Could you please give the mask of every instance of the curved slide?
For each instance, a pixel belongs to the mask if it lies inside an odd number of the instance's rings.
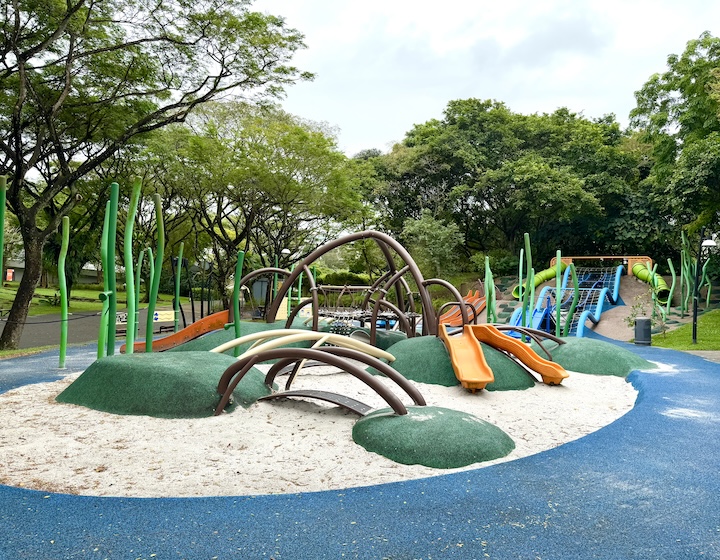
[[[556,385],[561,384],[563,379],[568,377],[567,371],[558,364],[542,358],[526,344],[503,333],[493,326],[488,324],[480,325],[464,325],[461,335],[450,336],[447,331],[446,326],[441,324],[439,330],[439,335],[445,344],[450,356],[451,362],[457,378],[463,387],[472,391],[481,390],[489,383],[494,382],[494,375],[487,363],[482,350],[481,342],[510,354],[528,368],[538,373],[545,384]]]
[[[447,325],[440,323],[438,332],[448,351],[454,372],[462,387],[473,392],[484,389],[487,384],[494,382],[494,375],[484,356],[480,343],[473,333],[471,325],[464,325],[461,334],[452,336],[447,332]]]
[[[221,329],[229,322],[229,311],[225,310],[207,316],[196,321],[182,330],[159,339],[153,341],[151,349],[155,352],[161,352],[175,347],[213,331]],[[145,352],[145,341],[135,343],[133,347],[135,352]],[[121,354],[125,352],[126,346],[122,345],[120,349]]]
[[[476,317],[486,308],[486,299],[484,296],[480,296],[478,291],[473,292],[469,291],[467,295],[463,299],[465,304],[473,308],[474,310],[474,316]],[[440,316],[439,322],[452,327],[458,327],[463,325],[462,314],[459,306],[455,305],[447,312]]]
[[[640,280],[649,284],[657,296],[657,300],[661,305],[665,305],[671,296],[671,292],[663,278],[652,270],[642,263],[637,263],[633,265],[631,270],[632,274]]]
[[[530,346],[516,339],[506,335],[490,324],[484,325],[471,325],[472,333],[477,340],[498,349],[509,353],[530,369],[540,374],[544,383],[552,385],[560,384],[568,375],[567,371],[560,365],[540,357]]]

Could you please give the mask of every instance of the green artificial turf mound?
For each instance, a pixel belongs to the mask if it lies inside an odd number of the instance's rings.
[[[442,340],[435,336],[423,336],[409,339],[396,343],[388,351],[397,358],[390,365],[408,379],[418,382],[446,386],[454,386],[459,384],[454,372],[448,353]],[[489,391],[523,390],[534,386],[534,381],[528,373],[502,353],[482,343],[483,352],[486,360],[495,377],[495,381],[485,387]]]
[[[513,440],[498,427],[466,413],[439,407],[408,407],[408,415],[397,416],[390,408],[375,411],[357,421],[353,428],[353,440],[370,452],[374,452],[401,464],[417,464],[440,469],[456,468],[504,457],[516,447]]]
[[[484,388],[488,391],[499,391],[522,390],[528,389],[535,386],[535,381],[533,377],[513,360],[500,351],[484,343],[481,343],[484,356],[490,368],[493,372],[495,380]]]
[[[150,353],[110,356],[94,362],[68,387],[55,399],[59,402],[74,404],[97,410],[123,415],[143,415],[165,418],[192,418],[212,416],[220,398],[217,392],[217,385],[222,374],[235,360],[230,356],[206,352]],[[237,403],[247,406],[270,391],[264,384],[264,376],[259,370],[251,370],[243,379],[234,392],[234,403],[226,409],[233,410]]]
[[[212,332],[166,351],[170,352],[208,351],[236,338],[234,332],[234,328],[232,328]],[[245,321],[241,321],[241,337],[259,332],[283,329],[285,328],[285,321],[277,321],[273,323]],[[301,321],[295,321],[292,328],[297,329],[304,329],[311,330]],[[291,347],[309,347],[311,343],[305,342],[288,345]],[[241,353],[248,349],[252,343],[247,343],[240,346],[239,353]],[[233,356],[233,348],[224,353]]]
[[[630,351],[608,342],[587,338],[568,337],[563,339],[566,343],[558,346],[549,342],[543,345],[552,353],[553,361],[563,366],[566,370],[597,375],[608,375],[625,377],[634,370],[655,369],[655,365]],[[545,357],[544,353],[540,350],[539,355]]]
[[[397,358],[390,365],[408,379],[418,382],[449,387],[459,384],[452,367],[448,353],[442,341],[434,336],[422,336],[407,339],[396,343],[387,351]]]

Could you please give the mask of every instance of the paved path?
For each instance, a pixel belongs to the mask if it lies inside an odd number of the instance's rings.
[[[720,462],[720,365],[690,354],[618,343],[648,359],[662,362],[669,366],[660,371],[634,372],[629,378],[640,394],[631,412],[597,432],[544,453],[488,468],[419,480],[338,491],[288,495],[168,499],[99,498],[56,494],[0,486],[0,558],[56,559],[61,558],[289,558],[377,558],[606,559],[720,559],[720,486],[716,468]],[[2,361],[3,371],[25,368],[27,377],[14,383],[35,382],[60,375],[53,365],[57,354]],[[93,347],[73,348],[73,360],[91,360]]]

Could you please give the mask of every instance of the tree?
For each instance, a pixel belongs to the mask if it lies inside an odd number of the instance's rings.
[[[631,112],[631,124],[643,133],[644,137],[653,147],[654,166],[648,180],[658,200],[662,200],[677,222],[688,225],[692,231],[711,224],[717,224],[720,201],[720,151],[717,147],[720,131],[720,78],[718,71],[720,64],[720,40],[705,32],[697,39],[689,41],[682,55],[669,55],[667,61],[668,69],[664,73],[653,75],[636,94],[637,107]]]
[[[449,102],[443,118],[415,126],[389,154],[373,158],[384,163],[376,166],[385,187],[376,198],[385,203],[388,226],[394,231],[408,219],[417,220],[425,208],[438,219],[457,224],[465,241],[464,253],[469,257],[473,251],[489,252],[494,249],[515,254],[521,246],[524,232],[531,234],[539,260],[549,259],[557,248],[582,253],[597,253],[615,241],[597,234],[608,224],[616,221],[638,183],[640,157],[625,148],[624,135],[612,115],[592,121],[562,108],[550,114],[521,115],[512,112],[501,102],[468,99]]]
[[[149,2],[118,0],[95,2],[88,0],[17,0],[3,3],[0,44],[0,172],[11,176],[6,198],[20,225],[26,260],[25,273],[0,340],[0,349],[17,347],[34,289],[40,276],[42,246],[76,202],[76,183],[126,146],[152,131],[172,123],[182,122],[197,107],[223,94],[260,98],[280,95],[284,86],[309,77],[288,64],[294,52],[303,46],[301,34],[285,27],[283,19],[250,11],[248,0],[156,0]]]
[[[335,138],[324,126],[302,120],[268,103],[260,106],[243,103],[212,103],[199,110],[183,125],[169,127],[155,136],[143,158],[163,172],[153,172],[152,183],[174,188],[175,211],[190,217],[195,228],[209,240],[209,248],[221,293],[234,272],[235,256],[240,249],[246,252],[248,266],[274,266],[276,256],[281,267],[288,266],[290,257],[301,258],[336,234],[344,223],[354,220],[361,212],[357,184],[352,165],[337,148]],[[283,253],[286,248],[290,256]]]
[[[419,220],[406,220],[402,236],[414,258],[425,274],[431,277],[437,277],[456,270],[458,262],[458,249],[463,243],[458,226],[453,223],[449,224],[433,217],[429,210],[424,209]]]

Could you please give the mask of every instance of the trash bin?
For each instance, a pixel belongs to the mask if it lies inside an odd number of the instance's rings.
[[[634,328],[635,326],[634,343],[640,345],[651,345],[651,319],[646,317],[640,317],[635,319]]]

